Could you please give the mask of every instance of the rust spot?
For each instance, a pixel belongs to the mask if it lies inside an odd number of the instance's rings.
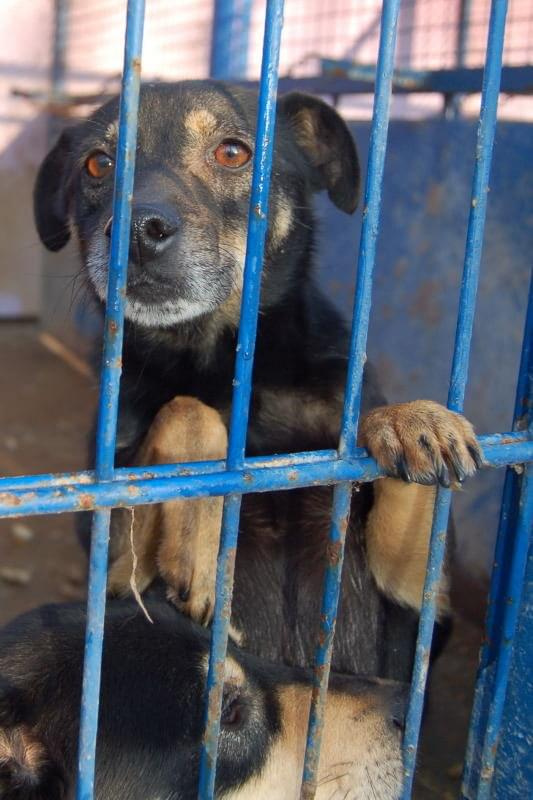
[[[84,509],[89,509],[93,507],[94,503],[94,497],[89,494],[84,494],[79,496],[78,504],[79,508]]]
[[[323,628],[321,627],[319,631],[318,638],[318,642],[320,647],[324,647],[327,641],[327,634]]]
[[[141,70],[141,58],[137,57],[132,60],[132,69],[138,74],[140,74]]]
[[[442,307],[439,299],[442,295],[442,286],[436,279],[427,279],[420,284],[414,295],[409,307],[409,313],[411,317],[419,320],[429,327],[437,325],[440,321],[442,317]]]
[[[245,483],[249,483],[248,484],[253,482],[253,475],[250,473],[244,473],[243,476]]]
[[[342,552],[342,546],[340,542],[328,542],[326,552],[326,556],[329,566],[336,567],[339,563],[341,558]]]
[[[294,470],[289,473],[288,474],[288,478],[290,481],[294,481],[297,480],[298,476],[298,471],[296,470]]]
[[[432,216],[438,216],[441,214],[444,197],[444,187],[440,184],[436,183],[432,183],[429,187],[426,198],[426,202],[428,213]]]
[[[138,487],[133,486],[129,486],[128,489],[128,494],[130,494],[132,496],[138,496],[140,495],[140,491]]]
[[[118,326],[116,322],[114,320],[110,320],[108,325],[109,333],[112,337],[116,335],[118,330]]]

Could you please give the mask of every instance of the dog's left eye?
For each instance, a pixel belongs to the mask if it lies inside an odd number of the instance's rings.
[[[251,157],[251,151],[249,147],[243,143],[237,140],[225,140],[215,149],[214,154],[215,160],[222,166],[232,169],[239,168],[248,163]]]
[[[101,151],[98,151],[91,154],[85,161],[85,168],[87,172],[92,178],[101,179],[105,177],[113,170],[114,162],[107,154]]]

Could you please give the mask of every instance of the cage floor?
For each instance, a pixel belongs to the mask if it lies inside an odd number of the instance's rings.
[[[39,327],[32,323],[5,323],[0,323],[0,348],[2,367],[0,374],[1,417],[0,438],[0,475],[85,469],[87,433],[96,401],[96,382],[43,344]],[[466,586],[465,576],[460,576],[454,595],[457,618],[452,637],[432,673],[428,704],[419,759],[420,766],[414,795],[415,800],[450,800],[457,797],[481,630],[479,623],[482,613],[479,587]],[[66,601],[84,598],[85,560],[75,536],[73,514],[0,521],[0,624],[41,603]]]

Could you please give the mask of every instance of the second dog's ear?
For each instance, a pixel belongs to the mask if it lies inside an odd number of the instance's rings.
[[[330,106],[315,97],[297,92],[292,92],[280,97],[278,104],[279,111],[289,120],[297,142],[313,168],[314,185],[317,190],[326,189],[330,198],[334,204],[346,213],[353,213],[358,203],[360,187],[360,168],[355,144],[345,123],[338,113]]]
[[[33,194],[35,224],[40,238],[44,245],[51,251],[58,251],[66,245],[70,238],[70,232],[68,224],[67,189],[67,183],[70,171],[71,156],[69,147],[70,137],[68,132],[64,132],[53,149],[47,155],[41,165],[37,176]]]

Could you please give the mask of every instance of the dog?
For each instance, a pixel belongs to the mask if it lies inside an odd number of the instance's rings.
[[[146,601],[153,625],[132,600],[116,600],[107,604],[95,787],[96,800],[194,800],[197,796],[199,757],[203,731],[203,696],[207,673],[209,633],[164,602]],[[23,615],[0,632],[0,796],[5,800],[71,800],[74,796],[86,609],[80,604],[49,605]],[[311,672],[267,663],[248,655],[231,643],[226,661],[215,797],[236,800],[298,800],[312,684]],[[331,674],[318,780],[317,800],[397,800],[402,779],[400,744],[405,708],[405,687],[397,684]]]
[[[228,424],[241,293],[257,103],[256,92],[213,81],[186,81],[172,84],[145,84],[141,89],[131,233],[117,452],[119,466],[157,458],[149,428],[160,413],[188,395],[214,411],[226,429]],[[360,170],[355,145],[342,118],[321,100],[295,92],[279,97],[266,246],[247,447],[249,456],[337,447],[347,362],[348,334],[344,321],[316,285],[312,263],[315,229],[312,202],[314,192],[325,190],[338,209],[351,214],[359,202]],[[431,400],[386,406],[373,368],[365,365],[359,440],[389,476],[371,485],[356,486],[353,491],[333,664],[337,671],[409,680],[419,611],[422,596],[435,485],[459,485],[483,463],[471,424]],[[244,496],[232,615],[250,650],[265,658],[305,666],[311,661],[317,634],[308,620],[317,619],[331,507],[330,487]],[[119,101],[115,98],[93,113],[89,119],[66,130],[39,168],[34,194],[35,220],[41,239],[50,250],[60,250],[73,234],[77,240],[89,289],[102,305],[105,301]],[[163,575],[175,604],[205,622],[210,616],[214,567],[199,566],[205,577],[195,583],[195,553],[201,532],[191,534],[190,526],[160,535],[159,527],[150,526],[156,572]],[[124,532],[124,518],[114,514],[111,563],[128,563],[130,543]],[[163,460],[179,461],[184,452],[175,433],[166,428],[173,445],[159,442]],[[115,591],[128,591],[127,569],[117,569],[110,579]],[[443,579],[439,599],[440,620],[449,615],[447,577]]]

